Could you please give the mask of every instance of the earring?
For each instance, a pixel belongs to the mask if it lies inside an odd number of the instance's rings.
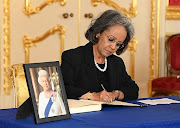
[[[99,37],[97,34],[96,36],[97,40]]]

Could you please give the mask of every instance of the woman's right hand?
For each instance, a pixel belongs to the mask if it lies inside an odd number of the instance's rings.
[[[108,92],[104,90],[100,93],[100,101],[105,102],[111,103],[112,102],[115,100],[116,96],[113,92]]]
[[[94,92],[93,91],[92,96],[90,100],[95,101],[108,102],[109,103],[114,101],[116,97],[115,93],[111,92],[108,92],[104,90],[100,92]],[[87,101],[88,97],[88,94],[89,92],[85,94],[80,97],[82,99],[86,99]]]
[[[91,100],[96,101],[106,102],[110,103],[114,101],[116,97],[116,95],[112,92],[108,92],[104,90],[102,92],[94,93],[96,92],[92,93],[92,97]]]

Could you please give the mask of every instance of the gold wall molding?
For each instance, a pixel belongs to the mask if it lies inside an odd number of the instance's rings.
[[[166,0],[166,19],[169,20],[171,19],[178,20],[180,19],[180,6],[169,6],[169,0]]]
[[[93,6],[97,6],[98,4],[98,2],[105,3],[105,4],[114,8],[117,10],[121,11],[122,13],[131,18],[135,17],[135,15],[136,17],[138,12],[137,7],[137,0],[132,0],[132,3],[131,1],[129,11],[124,8],[120,7],[118,4],[111,0],[91,0]]]
[[[160,31],[159,32],[160,22],[160,9],[161,1],[159,0],[151,0],[151,22],[150,29],[151,27],[150,40],[150,72],[149,76],[148,91],[148,96],[151,97],[153,93],[152,90],[152,81],[155,77],[155,71],[156,73],[156,77],[159,77],[158,73],[159,73],[159,46],[159,44],[160,40],[159,42],[160,35],[159,37]],[[157,5],[156,12],[155,9],[155,3]],[[155,18],[155,12],[156,14],[156,21]],[[156,71],[155,68],[155,63],[156,63]],[[156,49],[155,48],[155,42],[156,44]],[[155,61],[154,60],[158,61],[158,62],[153,62]],[[156,52],[154,51],[156,50],[157,51]],[[155,57],[155,52],[156,54],[156,55]],[[156,37],[155,35],[156,32]],[[156,22],[156,26],[155,24]]]
[[[10,53],[11,53],[10,36],[10,0],[3,0],[3,53],[4,51],[3,56],[3,65],[4,73],[3,71],[4,79],[4,83],[3,81],[4,87],[3,85],[4,89],[3,91],[5,95],[8,94],[10,94],[11,90],[11,87],[12,83],[10,82],[11,80],[8,74],[9,68],[10,70],[11,60],[10,62],[11,58]]]
[[[149,78],[150,76],[149,80],[148,89],[148,93],[149,97],[151,97],[152,89],[151,85],[152,85],[151,83],[154,78],[154,38],[155,32],[154,34],[155,27],[154,22],[155,24],[155,0],[151,0],[151,19],[150,30],[151,28],[150,37],[150,73]]]
[[[55,26],[54,28],[52,28],[42,35],[40,36],[35,37],[37,38],[30,39],[28,35],[25,35],[23,38],[23,42],[25,54],[25,63],[29,63],[30,61],[30,47],[35,46],[37,46],[37,42],[41,42],[42,41],[51,35],[52,35],[56,32],[58,32],[60,40],[60,56],[59,61],[61,61],[61,55],[64,50],[64,44],[65,32],[65,28],[63,26],[59,25]]]
[[[48,5],[53,4],[51,3],[59,2],[61,6],[63,6],[67,3],[66,0],[47,0],[39,6],[34,8],[32,6],[30,0],[25,0],[24,9],[25,16],[26,14],[29,18],[31,16],[29,15],[35,14],[39,12],[45,7]]]
[[[136,78],[134,77],[135,71],[135,54],[137,47],[138,42],[137,39],[133,38],[129,43],[128,45],[128,49],[130,52],[130,75],[132,78],[132,79]]]

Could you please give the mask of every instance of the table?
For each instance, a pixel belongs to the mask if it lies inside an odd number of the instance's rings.
[[[16,108],[8,109],[1,109],[0,112],[0,128],[72,128],[125,128],[165,128],[163,127],[170,128],[179,128],[180,126],[180,104],[176,103],[173,103],[173,104],[166,105],[168,104],[160,105],[150,105],[146,107],[133,107],[115,106],[105,107],[100,111],[85,113],[73,114],[71,115],[71,119],[62,120],[58,121],[45,123],[41,124],[35,124],[33,116],[31,116],[26,119],[16,119]],[[131,101],[128,102],[132,103],[139,103],[138,100],[149,99],[155,99],[153,98],[144,98],[135,100]],[[180,101],[180,97],[170,96],[168,97],[162,97],[164,98],[168,98]]]

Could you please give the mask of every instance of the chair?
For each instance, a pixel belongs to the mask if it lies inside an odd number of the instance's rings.
[[[180,34],[175,34],[177,35],[173,35],[168,38],[165,44],[167,55],[167,77],[163,77],[157,78],[152,80],[152,91],[151,95],[152,97],[163,96],[180,96]]]
[[[15,92],[15,106],[13,106],[17,108],[18,107],[23,103],[29,98],[29,94],[27,85],[24,72],[23,65],[24,64],[15,64],[13,65],[12,65],[10,69],[9,74],[12,80],[13,85],[15,89],[14,92],[15,90],[14,94]]]

